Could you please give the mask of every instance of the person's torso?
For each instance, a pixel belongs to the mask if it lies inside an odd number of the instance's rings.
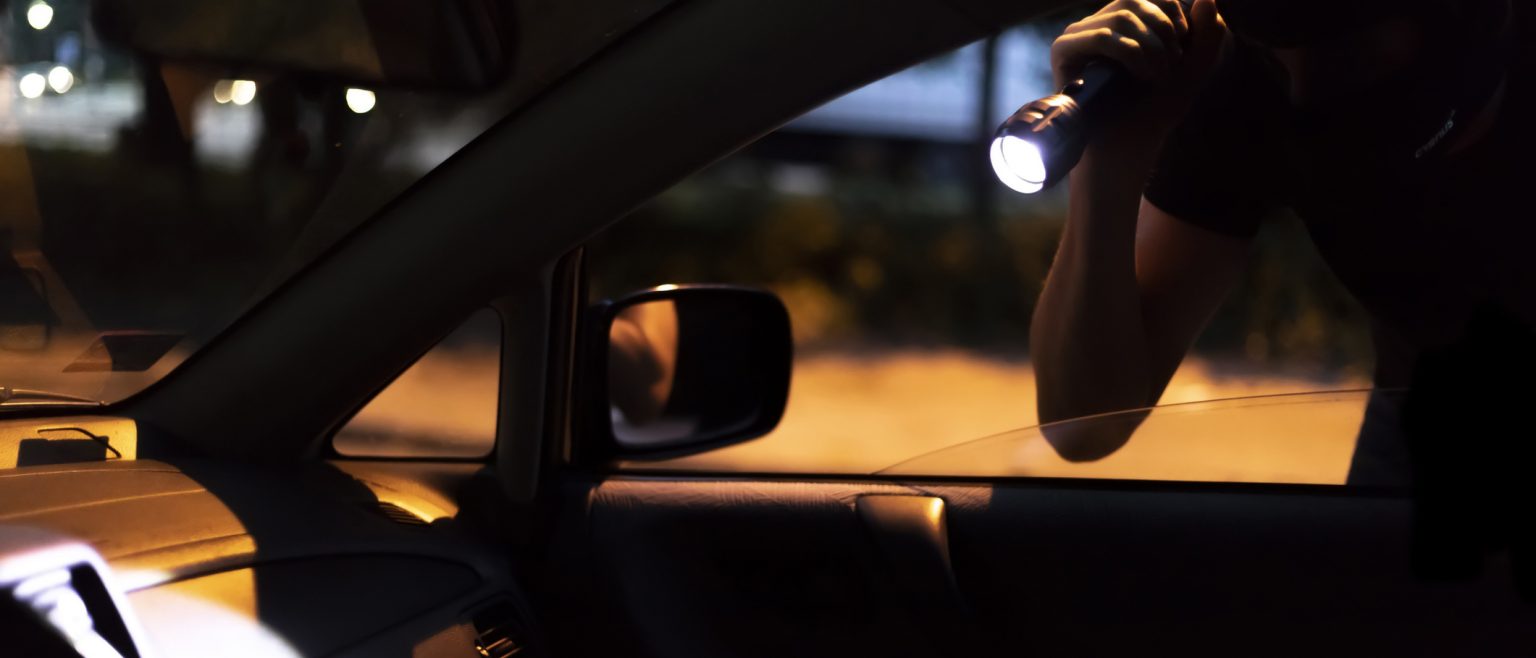
[[[1528,46],[1520,45],[1512,57],[1502,104],[1490,130],[1476,143],[1453,154],[1428,159],[1386,176],[1351,171],[1348,165],[1317,161],[1295,151],[1283,155],[1287,161],[1279,186],[1293,210],[1304,221],[1322,257],[1378,324],[1378,336],[1397,342],[1398,353],[1455,340],[1467,317],[1479,306],[1498,305],[1536,325],[1536,183],[1526,159],[1536,145],[1536,131],[1531,126],[1533,89]]]

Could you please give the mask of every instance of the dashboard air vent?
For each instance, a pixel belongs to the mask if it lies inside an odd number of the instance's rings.
[[[509,602],[503,601],[485,608],[473,615],[473,623],[476,633],[476,648],[480,655],[489,658],[508,658],[514,656],[528,656],[526,639],[519,623],[516,608]]]
[[[403,525],[423,527],[429,525],[427,521],[413,513],[392,503],[380,501],[378,504],[378,510],[387,518],[395,522]]]

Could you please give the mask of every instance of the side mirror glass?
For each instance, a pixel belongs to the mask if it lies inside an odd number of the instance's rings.
[[[792,363],[792,341],[787,310],[776,296],[763,290],[724,286],[664,286],[597,306],[593,358],[601,363],[589,371],[596,389],[588,398],[594,402],[588,418],[620,454],[697,452],[764,435],[778,425],[787,399]]]

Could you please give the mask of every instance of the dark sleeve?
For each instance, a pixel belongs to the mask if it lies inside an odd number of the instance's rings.
[[[1285,96],[1271,68],[1264,64],[1259,53],[1244,45],[1231,47],[1188,113],[1167,138],[1144,193],[1151,204],[1171,215],[1214,232],[1237,237],[1250,237],[1257,233],[1262,219],[1282,203],[1279,185],[1286,151],[1281,137]]]

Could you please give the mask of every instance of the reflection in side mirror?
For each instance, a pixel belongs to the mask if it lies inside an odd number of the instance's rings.
[[[760,436],[778,424],[787,396],[793,350],[787,312],[778,298],[764,291],[721,286],[669,287],[643,292],[601,307],[604,332],[605,387],[598,426],[610,428],[613,443],[623,453],[684,449],[701,450]]]

